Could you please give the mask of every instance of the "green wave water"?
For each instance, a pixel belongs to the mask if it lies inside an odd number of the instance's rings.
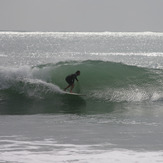
[[[0,111],[1,114],[24,114],[57,113],[78,113],[82,114],[95,113],[103,113],[112,111],[115,107],[120,105],[123,103],[127,103],[162,102],[163,98],[163,90],[162,86],[163,82],[163,71],[156,69],[150,69],[127,65],[120,63],[87,60],[82,62],[76,61],[64,62],[60,62],[56,64],[50,64],[40,65],[33,67],[6,68],[1,68],[0,73],[0,102],[1,106]],[[75,87],[73,91],[82,94],[87,94],[83,97],[75,96],[64,94],[63,89],[68,85],[65,81],[66,75],[77,72],[76,71],[81,70],[81,75],[78,77],[79,81],[75,83]]]

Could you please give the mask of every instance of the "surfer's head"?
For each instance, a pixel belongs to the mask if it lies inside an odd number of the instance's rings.
[[[76,71],[76,74],[79,75],[80,75],[80,71]]]

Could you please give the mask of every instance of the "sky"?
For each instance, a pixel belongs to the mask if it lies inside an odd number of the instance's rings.
[[[143,32],[147,31],[156,32],[163,32],[163,0],[0,0],[0,30],[15,31],[38,31],[61,32],[65,31],[78,32],[100,32],[104,31],[117,32]]]

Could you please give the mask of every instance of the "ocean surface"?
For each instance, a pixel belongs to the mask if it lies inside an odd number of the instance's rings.
[[[139,33],[103,32],[92,33],[88,32],[24,32],[0,32],[0,163],[89,163],[150,163],[163,162],[163,33],[143,32]],[[82,75],[78,76],[79,82],[75,82],[74,92],[86,95],[87,96],[77,96],[65,94],[63,90],[67,85],[65,81],[65,77],[70,74],[75,73],[79,69]]]

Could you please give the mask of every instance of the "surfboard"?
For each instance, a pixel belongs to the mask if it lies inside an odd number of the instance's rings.
[[[65,92],[65,94],[78,96],[85,96],[87,95],[75,93]]]

